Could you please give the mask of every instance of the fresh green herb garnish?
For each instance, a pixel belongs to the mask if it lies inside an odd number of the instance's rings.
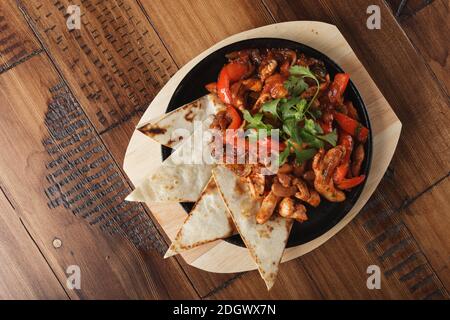
[[[290,154],[291,143],[288,140],[286,148],[279,154],[278,160],[279,166],[283,165],[286,161]]]
[[[313,148],[301,150],[297,150],[295,147],[294,149],[296,157],[296,160],[298,164],[302,164],[303,162],[312,158],[317,152],[317,150]]]
[[[291,66],[289,70],[291,77],[301,77],[297,79],[302,79],[304,83],[304,78],[309,78],[313,79],[316,83],[317,87],[316,91],[313,97],[310,101],[305,111],[306,112],[310,107],[313,102],[316,98],[319,92],[319,88],[320,84],[318,79],[308,67],[298,66],[300,65],[293,65],[295,66]],[[291,82],[287,83],[289,80],[285,82],[285,86],[288,91],[290,87],[290,83]],[[305,88],[303,91],[306,90]]]
[[[332,132],[325,135],[318,135],[317,137],[322,140],[327,142],[334,147],[336,146],[338,137],[337,136],[337,132],[335,128]]]
[[[263,104],[261,109],[264,113],[265,112],[272,114],[275,118],[279,118],[278,111],[278,105],[280,101],[280,99],[276,99],[271,101],[270,101]]]
[[[318,132],[317,129],[316,123],[311,119],[305,119],[304,124],[304,130],[313,135],[317,135]]]
[[[310,146],[318,149],[324,147],[324,142],[318,138],[313,134],[303,128],[301,129],[300,130],[300,136],[304,142],[309,144]]]
[[[295,76],[290,76],[284,83],[284,87],[287,89],[291,96],[298,96],[304,91],[308,88],[308,84],[305,82],[303,78]]]
[[[281,104],[280,108],[282,115],[282,120],[294,119],[298,121],[302,120],[303,119],[305,114],[306,101],[307,100],[296,97],[294,98],[288,99],[284,102]]]
[[[243,116],[244,118],[247,122],[246,128],[261,129],[271,130],[272,126],[263,122],[263,115],[262,113],[258,113],[253,116],[250,114],[248,110],[244,110],[243,112]]]
[[[269,116],[280,122],[280,135],[286,142],[287,146],[278,156],[279,166],[286,162],[292,151],[294,151],[297,163],[300,164],[310,159],[317,153],[317,149],[325,147],[325,142],[335,147],[337,142],[337,130],[325,135],[322,128],[317,121],[321,116],[321,111],[315,108],[310,110],[311,105],[317,97],[320,85],[319,81],[309,68],[296,65],[289,68],[290,76],[284,85],[292,98],[275,99],[263,104],[259,113],[252,115],[246,110],[243,111],[243,117],[247,123],[245,129],[256,129],[248,136],[254,138],[258,137],[258,129],[265,129],[269,131],[274,129],[273,125],[264,122]],[[315,80],[317,86],[316,91],[311,100],[308,101],[300,97],[301,93],[308,89],[308,85],[305,81],[305,77]],[[308,146],[307,149],[302,149],[305,142]],[[302,128],[299,123],[303,124]]]

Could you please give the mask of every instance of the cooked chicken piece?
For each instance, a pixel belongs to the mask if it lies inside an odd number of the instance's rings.
[[[266,196],[262,202],[261,206],[256,216],[256,220],[258,224],[262,224],[264,223],[271,217],[280,198],[273,193],[274,192],[268,192],[270,193]]]
[[[308,182],[312,182],[313,183],[315,178],[315,174],[313,170],[309,170],[304,173],[302,177],[304,177],[302,178]]]
[[[364,144],[360,144],[355,148],[352,159],[351,172],[354,177],[359,176],[360,174],[362,163],[365,157]]]
[[[259,67],[258,73],[260,78],[263,82],[270,76],[274,73],[278,65],[277,61],[274,59],[266,59],[264,60],[263,60]]]
[[[248,164],[228,164],[227,167],[228,168],[232,171],[238,176],[241,177],[245,177],[249,176],[252,172],[253,166]]]
[[[252,108],[252,112],[254,113],[258,112],[261,106],[266,102],[272,99],[285,98],[288,94],[288,90],[284,87],[284,83],[287,78],[278,73],[277,73],[270,76],[265,80],[263,88],[259,97]]]
[[[325,150],[323,148],[314,156],[312,165],[315,175],[314,186],[317,192],[328,200],[332,202],[340,202],[345,201],[346,197],[344,192],[335,188],[334,183],[332,178],[335,170],[338,165],[345,154],[345,148],[340,145],[329,150],[325,154]]]
[[[306,161],[305,161],[300,165],[295,162],[293,166],[294,175],[300,178],[304,172],[306,167]]]
[[[297,185],[298,191],[295,195],[295,197],[311,205],[312,206],[317,207],[320,203],[320,196],[317,191],[313,190],[315,189],[310,190],[307,185],[303,180],[297,178],[293,181],[293,185]]]
[[[274,194],[280,197],[289,197],[295,195],[296,191],[297,193],[297,187],[295,186],[285,187],[277,180],[279,179],[275,179],[273,184],[272,185],[271,189]]]
[[[287,163],[283,164],[278,170],[278,173],[284,173],[282,174],[290,173],[294,170],[293,169],[292,165],[291,165]]]
[[[242,110],[246,108],[246,99],[248,91],[258,92],[262,90],[262,80],[254,78],[248,78],[250,79],[242,80],[238,81],[231,85],[230,89],[232,100],[232,104],[236,107]]]
[[[300,179],[296,178],[293,182],[293,185],[297,186],[298,190],[298,191],[295,195],[295,197],[301,200],[306,202],[310,197],[311,196],[310,191],[308,187],[304,181]]]
[[[278,173],[277,176],[278,180],[283,187],[287,187],[286,188],[291,186],[292,179],[293,177],[291,175],[282,173]]]
[[[288,197],[284,197],[281,201],[279,205],[278,210],[279,215],[283,217],[288,218],[294,219],[300,222],[303,222],[307,220],[306,209],[302,204],[298,204],[296,205],[294,204],[294,200]]]
[[[310,197],[306,202],[311,205],[311,206],[316,207],[320,205],[321,199],[319,194],[316,190],[312,189],[314,190],[310,190]]]
[[[255,199],[259,199],[264,193],[265,189],[265,175],[262,174],[258,172],[253,172],[247,177],[252,195]]]

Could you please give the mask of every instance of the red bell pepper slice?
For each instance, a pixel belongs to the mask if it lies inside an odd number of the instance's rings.
[[[227,116],[231,119],[231,123],[228,125],[227,129],[237,129],[241,126],[242,122],[242,119],[240,115],[236,109],[231,105],[227,105],[226,112],[227,110]]]
[[[339,102],[342,102],[343,96],[344,93],[349,81],[350,76],[346,73],[339,73],[335,75],[333,82],[330,86],[328,96],[331,103],[335,104]]]
[[[319,123],[325,135],[326,134],[331,133],[333,130],[333,125],[332,127],[334,117],[332,112],[330,112],[326,111],[322,116],[321,121],[320,119]]]
[[[362,183],[365,179],[365,175],[360,175],[360,176],[348,179],[345,179],[343,180],[339,183],[337,185],[338,188],[343,190],[350,189]]]
[[[349,117],[342,113],[336,112],[335,115],[335,119],[341,128],[346,132],[354,137],[359,141],[361,142],[365,142],[368,136],[369,132],[369,130],[357,121]]]
[[[220,72],[218,77],[217,86],[217,93],[222,102],[226,104],[231,104],[232,100],[230,89],[230,84],[239,80],[248,72],[248,64],[244,64],[239,62],[230,62],[223,67]]]
[[[212,82],[205,85],[206,90],[211,93],[217,93],[217,84],[216,82]]]
[[[353,138],[347,133],[343,131],[339,131],[339,145],[345,146],[344,147],[346,151],[344,158],[343,158],[341,163],[336,169],[333,175],[333,179],[334,183],[338,184],[339,183],[345,179],[349,170],[350,164],[350,159],[353,148]]]

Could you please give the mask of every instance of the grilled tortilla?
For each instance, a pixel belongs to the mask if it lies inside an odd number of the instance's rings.
[[[193,133],[194,129],[194,122],[199,121],[204,122],[204,127],[209,127],[213,119],[213,115],[226,107],[214,94],[209,94],[166,114],[158,120],[152,120],[149,122],[138,128],[138,130],[163,145],[173,148]]]
[[[277,274],[280,261],[285,248],[292,224],[292,220],[277,216],[272,217],[270,220],[263,224],[257,224],[255,217],[260,207],[261,203],[252,199],[248,185],[238,177],[234,173],[224,166],[218,166],[213,169],[213,176],[216,182],[221,195],[234,222],[237,229],[256,264],[261,276],[264,280],[269,291],[274,284]]]
[[[234,226],[226,207],[221,197],[215,182],[212,176],[207,185],[201,194],[199,199],[181,227],[165,256],[165,258],[169,257],[181,252],[218,239],[226,238],[232,235],[234,231]]]
[[[211,152],[209,142],[202,139],[201,134],[196,134],[202,132],[201,128],[193,133],[191,137],[184,142],[147,178],[130,194],[126,197],[126,201],[154,202],[196,202],[211,176],[211,171],[214,166],[214,162],[211,156]]]

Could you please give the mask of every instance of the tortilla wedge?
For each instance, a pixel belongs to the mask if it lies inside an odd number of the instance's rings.
[[[218,166],[213,169],[213,176],[217,184],[218,188],[237,229],[256,264],[261,276],[265,282],[268,290],[270,290],[274,283],[278,272],[279,264],[287,242],[293,221],[276,215],[264,224],[257,224],[255,217],[260,207],[260,203],[252,199],[248,185],[237,177],[234,173],[224,166]]]
[[[201,194],[199,199],[179,230],[164,258],[167,258],[174,255],[212,241],[229,237],[234,234],[234,225],[228,213],[228,211],[220,195],[214,179],[211,177],[207,185]]]
[[[173,148],[193,133],[194,129],[194,122],[197,121],[206,122],[205,127],[209,126],[213,119],[213,115],[225,108],[225,105],[220,101],[216,95],[208,94],[173,111],[166,114],[157,120],[152,120],[138,128],[138,130],[159,143],[168,147]]]
[[[210,178],[212,173],[212,169],[215,165],[212,158],[208,141],[204,141],[201,136],[202,128],[194,132],[191,137],[184,142],[147,178],[143,180],[141,184],[137,186],[135,190],[126,197],[126,201],[155,202],[193,202],[197,201],[202,191]]]

